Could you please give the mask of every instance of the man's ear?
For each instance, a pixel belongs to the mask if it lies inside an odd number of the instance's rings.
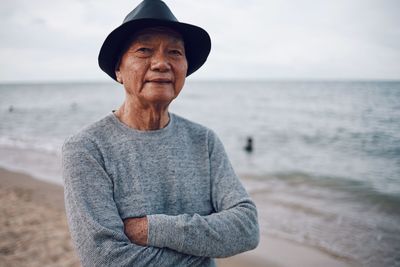
[[[115,72],[117,80],[119,83],[123,84],[123,81],[121,73],[119,69],[116,69]]]

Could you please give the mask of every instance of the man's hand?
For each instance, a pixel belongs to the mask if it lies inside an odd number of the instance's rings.
[[[124,232],[131,242],[141,246],[145,246],[147,245],[148,233],[148,221],[146,215],[145,217],[133,218],[128,218],[124,220]]]

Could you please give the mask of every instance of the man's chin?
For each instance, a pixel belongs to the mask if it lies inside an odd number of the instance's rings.
[[[167,105],[176,97],[172,94],[164,94],[166,93],[156,94],[154,93],[150,95],[146,95],[145,99],[149,104],[158,105]]]

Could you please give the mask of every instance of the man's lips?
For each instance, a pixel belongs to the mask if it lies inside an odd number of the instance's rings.
[[[150,79],[146,80],[146,82],[155,83],[172,83],[172,80],[167,78],[152,78],[154,79]]]

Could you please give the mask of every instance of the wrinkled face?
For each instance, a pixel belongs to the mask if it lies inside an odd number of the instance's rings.
[[[183,87],[187,71],[188,66],[185,54],[184,42],[177,32],[164,28],[150,28],[142,31],[137,34],[122,56],[119,65],[116,69],[117,80],[124,85],[128,97],[132,99],[135,103],[145,107],[149,105],[168,105],[171,101],[177,97]]]

